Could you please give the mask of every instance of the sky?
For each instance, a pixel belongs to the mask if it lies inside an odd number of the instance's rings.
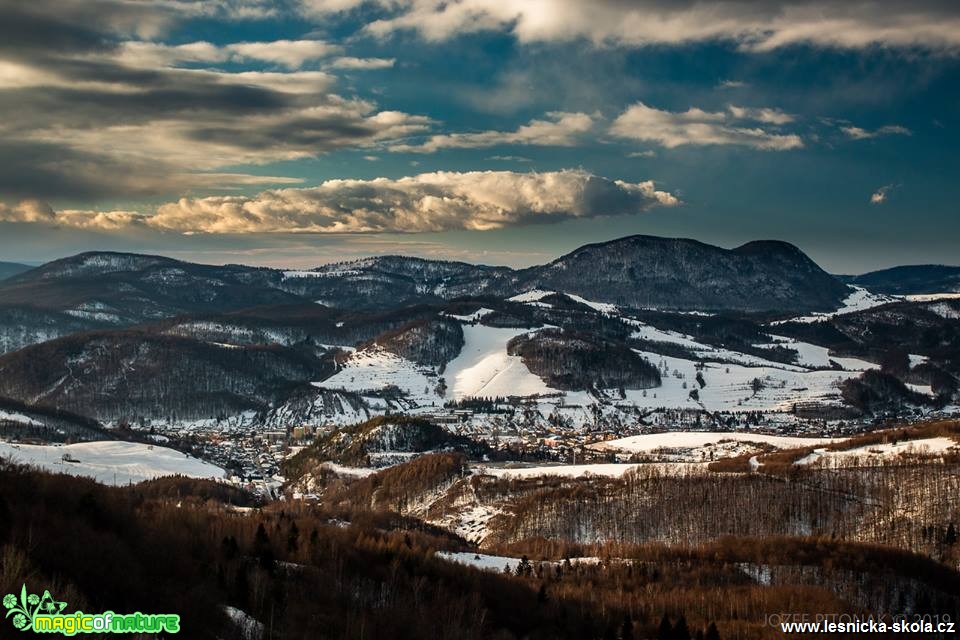
[[[35,263],[94,249],[156,253],[199,262],[304,267],[384,253],[517,266],[544,263],[581,245],[634,234],[688,237],[730,248],[757,238],[792,241],[832,273],[858,273],[899,264],[960,263],[960,161],[960,5],[952,1],[686,0],[0,0],[0,260]]]

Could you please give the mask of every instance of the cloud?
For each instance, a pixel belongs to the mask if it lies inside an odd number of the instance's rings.
[[[890,135],[912,135],[911,130],[899,125],[887,125],[871,131],[855,126],[847,126],[841,127],[841,131],[848,137],[855,140],[877,138],[875,137]]]
[[[51,223],[55,221],[56,215],[54,211],[47,203],[36,200],[25,200],[13,206],[8,206],[0,202],[0,222],[15,222],[34,223],[38,222]]]
[[[774,108],[748,108],[731,105],[727,108],[732,116],[739,119],[752,120],[768,124],[781,125],[791,123],[795,121],[795,116]]]
[[[900,185],[890,184],[879,188],[870,196],[870,203],[876,205],[882,204],[886,202],[889,192]]]
[[[501,145],[570,146],[575,144],[579,137],[591,130],[594,125],[593,116],[583,113],[551,112],[546,114],[546,118],[532,121],[511,132],[497,131],[489,131],[473,133],[458,133],[434,135],[421,144],[393,144],[388,149],[397,152],[432,153],[441,149],[452,148],[483,148]]]
[[[721,81],[717,86],[721,89],[732,89],[745,88],[751,85],[747,82],[735,80],[728,80]]]
[[[489,230],[521,225],[557,222],[565,219],[637,214],[656,206],[678,206],[679,200],[668,192],[657,190],[651,181],[632,183],[600,177],[581,170],[566,170],[554,172],[526,173],[503,171],[426,173],[398,179],[329,180],[316,187],[267,190],[255,196],[220,196],[185,198],[159,206],[152,215],[117,210],[106,212],[71,210],[51,215],[26,212],[42,211],[23,203],[0,214],[22,222],[42,222],[84,229],[116,230],[136,228],[191,234],[310,233],[408,233],[456,230]]]
[[[333,60],[327,67],[334,69],[361,70],[367,70],[391,68],[395,65],[395,58],[368,58],[346,57],[340,57]]]
[[[536,2],[504,2],[497,0],[372,0],[367,4],[380,6],[383,15],[367,24],[367,31],[382,37],[401,30],[413,30],[429,41],[446,40],[465,33],[495,30],[509,32],[521,42],[543,42],[585,39],[599,45],[638,45],[671,44],[723,40],[737,43],[743,50],[760,52],[797,44],[810,44],[823,47],[861,48],[873,45],[955,51],[960,45],[960,17],[952,3],[939,0],[863,0],[856,2],[838,2],[830,0],[772,0],[768,2],[731,2],[727,1],[677,2],[666,0],[540,0]],[[321,13],[355,9],[360,3],[356,0],[306,0],[312,11]]]
[[[488,160],[507,162],[521,162],[526,163],[533,162],[532,158],[523,157],[525,156],[507,155],[496,155],[488,157]]]
[[[0,137],[0,198],[16,201],[26,198],[92,200],[149,195],[172,197],[199,190],[219,192],[246,185],[270,183],[268,179],[223,168],[313,157],[343,148],[368,148],[388,139],[398,139],[424,132],[434,123],[427,117],[378,108],[372,101],[343,97],[336,92],[337,78],[329,72],[304,66],[338,65],[342,48],[319,40],[287,40],[217,44],[197,42],[175,45],[126,38],[161,35],[183,17],[222,16],[235,10],[254,16],[271,4],[244,0],[194,1],[33,0],[29,3],[0,0]],[[290,184],[290,179],[276,177],[271,184]]]
[[[756,126],[747,126],[736,122],[742,120],[765,123],[776,121],[790,122],[792,118],[775,109],[749,109],[731,106],[728,111],[710,112],[697,108],[692,108],[682,112],[671,112],[650,107],[641,102],[633,105],[616,118],[609,130],[613,135],[628,139],[657,143],[667,148],[673,148],[685,145],[740,145],[762,150],[775,150],[780,151],[801,148],[805,145],[798,135],[775,132]]]
[[[322,59],[343,51],[341,47],[318,40],[278,40],[266,42],[241,42],[220,46],[203,41],[174,45],[143,41],[130,41],[121,43],[117,58],[123,63],[139,67],[170,66],[186,63],[222,64],[229,62],[259,61],[294,69],[300,68],[307,62]]]

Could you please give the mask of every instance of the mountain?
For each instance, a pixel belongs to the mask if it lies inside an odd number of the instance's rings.
[[[52,262],[20,274],[0,283],[0,298],[6,305],[24,305],[115,325],[129,325],[189,313],[221,312],[263,305],[300,302],[301,297],[281,290],[282,273],[275,270],[232,265],[220,266],[199,265],[157,256],[104,252],[82,254]]]
[[[344,308],[382,308],[386,305],[394,306],[448,300],[463,297],[489,294],[498,295],[516,291],[516,271],[506,267],[495,267],[458,262],[430,260],[401,256],[380,256],[348,262],[326,265],[311,271],[285,272],[284,289],[323,304]]]
[[[960,266],[932,265],[911,265],[909,266],[900,266],[855,276],[842,276],[843,280],[850,284],[863,287],[877,293],[900,295],[943,293],[960,293]]]
[[[582,247],[546,265],[527,270],[522,277],[523,288],[535,288],[573,293],[592,300],[632,307],[684,310],[730,309],[748,311],[773,310],[832,310],[850,293],[847,287],[824,271],[792,244],[775,241],[750,242],[731,251],[688,239],[671,239],[637,235]]]
[[[795,246],[779,241],[757,241],[729,250],[692,240],[636,235],[580,248],[547,264],[520,270],[389,256],[330,265],[306,272],[297,272],[297,284],[285,283],[285,289],[313,296],[328,305],[362,307],[383,305],[386,300],[395,303],[426,302],[481,295],[507,297],[535,289],[552,290],[575,294],[593,301],[627,306],[682,310],[799,311],[835,309],[850,292],[845,285],[819,267]]]
[[[20,273],[30,270],[32,268],[27,265],[17,263],[5,262],[0,262],[0,281],[4,280]]]

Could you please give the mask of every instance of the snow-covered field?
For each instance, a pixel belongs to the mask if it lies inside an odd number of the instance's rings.
[[[524,466],[509,464],[504,466],[482,465],[474,468],[478,474],[504,478],[524,479],[549,476],[557,477],[576,478],[588,476],[594,476],[614,478],[622,477],[627,471],[641,466],[646,469],[654,469],[659,473],[681,474],[687,471],[702,468],[702,463],[678,463],[660,464],[656,463],[640,464],[603,463],[593,464],[567,464]]]
[[[516,558],[483,554],[478,554],[467,552],[455,552],[439,551],[435,555],[440,558],[448,561],[481,569],[503,572],[506,567],[514,571],[520,560]]]
[[[814,401],[830,404],[840,403],[838,384],[844,380],[860,375],[860,371],[837,371],[829,370],[811,371],[794,367],[787,369],[782,366],[748,366],[736,364],[707,363],[699,372],[706,383],[702,388],[696,380],[698,362],[646,352],[638,352],[661,370],[662,386],[653,389],[627,391],[627,402],[639,407],[702,408],[712,411],[762,410],[767,411],[790,411],[795,403]],[[691,398],[690,394],[696,388],[698,399]],[[754,390],[754,380],[759,380],[759,388]]]
[[[960,292],[953,292],[949,293],[917,294],[903,296],[905,299],[912,302],[927,302],[941,300],[949,300],[960,299]]]
[[[521,559],[511,557],[465,552],[457,552],[439,551],[434,555],[445,560],[486,570],[502,572],[506,569],[515,570]],[[599,562],[599,558],[593,557],[582,557],[580,558],[570,558],[571,564],[595,564]],[[544,564],[552,565],[559,564],[556,562],[549,561]]]
[[[62,445],[31,445],[0,442],[0,457],[53,472],[92,478],[101,483],[113,485],[124,485],[164,476],[179,475],[195,478],[224,478],[225,472],[221,468],[171,449],[152,445],[118,441],[107,441]]]
[[[827,444],[834,441],[827,438],[810,438],[736,432],[668,432],[664,433],[639,435],[598,443],[592,447],[604,450],[616,450],[634,453],[645,453],[663,449],[695,449],[727,441],[765,444],[781,449],[786,449]]]
[[[459,315],[447,313],[441,314],[450,318],[458,320],[462,322],[474,322],[478,321],[487,315],[493,312],[492,310],[484,307],[471,314],[463,315]]]
[[[854,458],[881,459],[893,458],[902,454],[921,454],[936,455],[945,453],[952,449],[960,449],[960,444],[950,438],[944,437],[935,437],[926,439],[888,443],[864,446],[842,451],[828,451],[824,449],[817,449],[795,463],[801,465],[818,464],[828,466],[835,464],[842,464]]]

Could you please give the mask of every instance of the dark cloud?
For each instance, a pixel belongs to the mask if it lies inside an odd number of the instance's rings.
[[[342,98],[332,91],[336,79],[323,71],[289,70],[304,60],[341,50],[317,41],[280,41],[276,43],[241,43],[220,48],[204,43],[196,48],[218,59],[237,56],[281,63],[286,71],[176,68],[166,45],[124,46],[130,39],[161,34],[178,20],[199,15],[262,15],[274,10],[271,3],[239,0],[214,2],[89,0],[35,1],[0,0],[0,151],[6,170],[0,178],[0,199],[39,198],[89,200],[147,194],[179,195],[188,187],[209,185],[213,174],[223,181],[222,187],[250,183],[251,176],[216,173],[220,167],[315,156],[342,147],[368,145],[381,138],[401,136],[423,129],[429,120],[393,112],[379,112],[372,103]]]

